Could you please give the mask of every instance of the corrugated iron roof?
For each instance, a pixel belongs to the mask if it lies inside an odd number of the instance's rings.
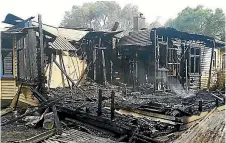
[[[71,50],[77,50],[73,45],[64,38],[59,36],[58,36],[53,43],[50,43],[50,47],[57,50],[68,50],[66,51]]]
[[[130,32],[128,36],[125,36],[121,38],[118,44],[118,46],[128,46],[132,45],[139,46],[146,46],[151,45],[150,36],[150,31],[148,30],[138,30],[140,31],[136,31]]]
[[[42,27],[44,31],[45,31],[57,37],[58,36],[64,37],[65,38],[69,41],[79,41],[88,33],[90,32],[88,31],[75,30],[71,29],[60,28],[56,28],[49,26],[43,25]]]

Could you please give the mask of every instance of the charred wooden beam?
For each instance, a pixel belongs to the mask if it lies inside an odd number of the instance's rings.
[[[122,141],[128,137],[128,135],[124,135],[122,136],[116,140],[118,141],[116,142],[121,142]]]
[[[103,90],[99,89],[98,100],[98,111],[97,112],[98,116],[101,116],[102,114],[102,91]]]
[[[48,89],[49,91],[50,87],[52,76],[52,69],[54,56],[52,52],[51,56],[51,60],[49,66],[49,76],[47,86],[48,84]]]
[[[211,95],[217,99],[222,100],[220,101],[224,101],[225,100],[212,93],[209,94]]]
[[[79,121],[74,119],[69,118],[65,118],[65,120],[71,122],[73,124],[80,124],[86,127],[91,128],[98,131],[103,132],[104,132],[111,135],[111,136],[115,136],[115,134],[107,130],[104,130],[93,125],[88,124],[84,122]]]
[[[97,55],[96,57],[97,51],[96,49],[93,49],[93,78],[95,82],[96,80],[96,71],[97,73],[96,69],[97,71],[96,63],[96,59]]]
[[[54,135],[55,133],[55,129],[54,129],[47,131],[40,134],[39,134],[27,139],[19,141],[21,143],[37,143],[42,141]]]
[[[37,99],[39,99],[40,102],[46,102],[47,100],[42,94],[32,87],[30,87],[30,89],[34,94]]]
[[[199,111],[202,112],[202,100],[200,100],[199,103]]]
[[[55,59],[53,60],[54,62],[57,66],[63,73],[70,81],[72,84],[72,86],[77,84],[74,83],[74,82],[66,72],[67,71],[64,71],[57,61]]]
[[[63,67],[63,62],[62,58],[63,60],[62,53],[63,52],[59,51],[59,62],[60,66],[65,72],[66,74],[66,71]],[[63,87],[65,87],[64,74],[62,70],[61,72],[61,78]],[[67,77],[67,79],[68,79],[68,78]]]
[[[36,112],[39,111],[40,111],[51,106],[57,102],[63,99],[61,98],[63,97],[53,100],[49,100],[40,104],[37,109],[34,109],[29,112],[26,113],[13,119],[1,124],[2,126],[12,123],[21,119],[25,117],[26,116],[31,115]]]
[[[139,134],[136,133],[135,136],[138,138],[136,139],[141,139],[148,142],[149,143],[160,143],[160,142],[156,140],[146,136]]]
[[[40,14],[38,15],[39,31],[39,41],[38,54],[37,59],[38,65],[37,63],[38,67],[38,72],[39,86],[39,90],[42,94],[44,91],[45,86],[44,69],[44,54],[43,39],[43,35],[42,22],[42,18]]]
[[[71,109],[63,107],[57,106],[57,107],[61,113],[67,114],[68,117],[75,119],[79,121],[84,122],[91,125],[95,126],[99,128],[104,129],[117,134],[131,134],[131,131],[136,127],[134,126],[129,124],[125,124],[113,122],[111,120],[104,117],[99,116],[95,116],[91,114],[88,114],[84,112],[79,111],[75,111]]]
[[[54,116],[54,120],[56,128],[56,132],[57,134],[61,134],[62,132],[59,118],[57,114],[56,106],[54,105],[53,104],[52,108]]]
[[[213,58],[215,46],[215,41],[211,41],[214,43],[212,45],[211,58],[209,71],[209,75],[208,80],[207,87],[208,91],[210,87],[210,82],[211,78],[212,68]]]
[[[113,90],[111,93],[111,119],[112,121],[115,117],[115,102],[114,104],[115,100],[114,97],[115,99],[115,93]]]
[[[215,100],[216,107],[219,107],[219,99],[217,97]]]
[[[10,106],[13,110],[16,106],[17,107],[18,102],[20,94],[21,94],[21,90],[23,85],[22,83],[19,87],[19,89],[18,89],[16,94],[13,99],[10,105]]]
[[[106,71],[105,58],[104,50],[101,50],[102,57],[102,61],[103,73],[103,83],[106,87],[106,81],[107,83],[106,78]]]

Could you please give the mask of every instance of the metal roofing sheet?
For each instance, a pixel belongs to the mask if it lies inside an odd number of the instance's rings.
[[[120,39],[118,46],[127,46],[131,45],[140,46],[146,46],[151,45],[150,36],[150,31],[148,30],[138,30],[140,31],[136,31],[130,32],[128,36],[125,36]]]
[[[44,25],[43,26],[43,30],[44,30],[49,33],[56,36],[60,36],[65,38],[70,41],[74,40],[75,41],[79,41],[88,33],[90,32],[88,31],[83,31],[70,29],[60,28],[56,28]]]
[[[72,29],[60,28],[49,26],[43,24],[42,27],[43,30],[48,33],[57,37],[60,36],[65,38],[69,41],[79,41],[88,33],[90,32],[88,31],[76,30]],[[33,25],[38,26],[38,23],[33,23]]]
[[[77,50],[73,45],[64,38],[59,36],[58,36],[53,43],[50,43],[50,47],[54,48],[52,49],[61,50],[68,50],[66,51],[71,50]]]

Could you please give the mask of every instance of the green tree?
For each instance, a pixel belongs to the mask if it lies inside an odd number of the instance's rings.
[[[217,38],[221,40],[225,40],[225,15],[222,9],[217,9],[214,11],[210,9],[205,9],[202,5],[201,7],[200,5],[195,8],[192,8],[188,7],[181,11],[175,19],[170,19],[166,22],[165,26],[171,27],[181,31],[198,34],[203,34],[209,36],[211,36]]]
[[[70,27],[78,27],[93,28],[96,30],[110,29],[116,21],[119,22],[119,29],[124,30],[132,30],[133,24],[133,17],[134,15],[138,15],[138,7],[130,4],[128,4],[123,8],[121,8],[119,4],[114,1],[98,1],[94,3],[85,3],[81,6],[76,6],[76,5],[72,7],[71,11],[66,11],[65,14],[63,21],[61,22],[61,26]]]

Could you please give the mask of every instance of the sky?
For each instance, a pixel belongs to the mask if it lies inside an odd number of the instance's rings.
[[[25,19],[31,16],[36,16],[41,13],[42,17],[43,23],[58,27],[64,16],[65,11],[70,11],[73,5],[81,5],[86,2],[96,2],[93,0],[0,0],[0,21],[3,21],[5,17],[9,12]],[[129,3],[133,4],[138,6],[139,11],[143,13],[146,18],[146,22],[150,23],[160,17],[159,22],[163,24],[170,18],[175,18],[179,12],[188,6],[192,7],[196,7],[198,5],[202,5],[206,8],[214,9],[218,8],[222,8],[226,14],[226,4],[225,0],[115,0],[122,7]]]

